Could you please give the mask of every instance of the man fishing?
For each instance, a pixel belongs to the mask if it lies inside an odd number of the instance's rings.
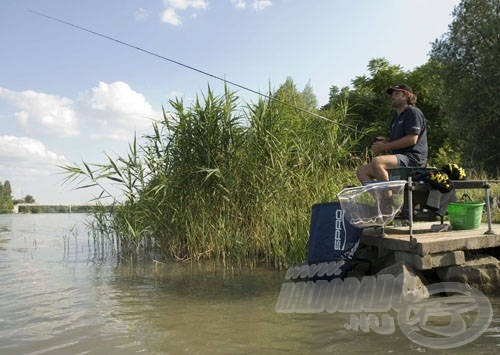
[[[391,154],[377,155],[368,163],[357,168],[357,177],[363,184],[373,179],[383,181],[389,181],[388,169],[400,167],[425,167],[427,161],[428,153],[426,122],[425,118],[421,110],[415,106],[417,98],[410,87],[405,84],[399,84],[389,88],[387,92],[391,97],[391,105],[396,110],[396,114],[393,118],[390,125],[390,134],[389,139],[382,137],[377,137],[371,147],[372,151],[376,154],[387,152]]]

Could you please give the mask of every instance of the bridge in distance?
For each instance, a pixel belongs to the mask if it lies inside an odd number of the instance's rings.
[[[82,213],[89,212],[98,205],[92,204],[64,205],[65,204],[49,204],[27,203],[20,203],[13,206],[13,213],[44,213],[48,212],[53,213]]]

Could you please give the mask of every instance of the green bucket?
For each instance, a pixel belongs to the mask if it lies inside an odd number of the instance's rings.
[[[457,202],[451,203],[447,206],[447,210],[450,222],[454,230],[465,230],[476,229],[480,227],[481,223],[481,218],[483,210],[484,202],[480,201],[467,201],[465,202]]]

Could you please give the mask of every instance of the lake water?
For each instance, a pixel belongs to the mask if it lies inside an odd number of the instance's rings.
[[[500,299],[489,298],[493,308],[493,319],[487,331],[473,342],[451,350],[437,350],[424,347],[409,340],[397,326],[392,334],[385,335],[348,329],[349,313],[292,314],[276,313],[275,308],[286,272],[263,268],[245,269],[225,269],[206,265],[160,264],[149,261],[135,263],[119,260],[111,251],[95,248],[84,222],[87,216],[82,214],[0,215],[0,354],[182,354],[220,354],[331,353],[340,354],[441,353],[496,354],[500,348]]]

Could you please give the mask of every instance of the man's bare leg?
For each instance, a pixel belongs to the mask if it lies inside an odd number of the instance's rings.
[[[398,167],[398,161],[396,155],[382,155],[374,157],[370,163],[359,167],[356,172],[358,178],[362,183],[366,181],[374,179],[382,181],[388,181],[389,179],[388,169]]]

